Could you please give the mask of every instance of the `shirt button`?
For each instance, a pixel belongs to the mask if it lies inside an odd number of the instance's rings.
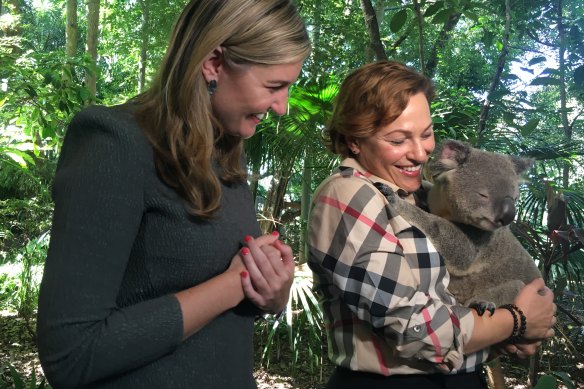
[[[421,331],[421,327],[418,325],[417,325],[413,327],[414,332],[419,333]]]

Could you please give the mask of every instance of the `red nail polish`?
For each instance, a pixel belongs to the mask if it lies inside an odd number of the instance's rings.
[[[244,279],[248,277],[248,272],[246,271],[242,271],[240,274],[243,279],[244,277]]]
[[[246,242],[248,242],[252,240],[252,237],[250,235],[246,235],[244,239],[245,239]]]
[[[271,234],[274,236],[278,236],[279,234],[280,233],[276,230],[274,230]]]
[[[241,252],[244,256],[249,254],[249,249],[247,247],[243,247],[245,248],[242,248]]]

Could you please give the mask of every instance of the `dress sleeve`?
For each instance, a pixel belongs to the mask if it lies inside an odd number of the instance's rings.
[[[116,300],[136,235],[140,226],[144,204],[144,174],[151,148],[128,114],[95,107],[78,114],[69,127],[62,149],[53,188],[55,207],[49,249],[39,295],[38,326],[38,343],[40,360],[50,383],[55,387],[79,387],[138,367],[153,361],[174,350],[181,341],[183,328],[180,307],[174,296],[165,296],[124,307],[117,307]]]
[[[330,281],[331,294],[338,294],[342,303],[360,320],[370,323],[376,333],[394,349],[400,358],[414,358],[430,361],[442,370],[459,369],[463,362],[463,345],[472,332],[474,320],[468,308],[455,305],[452,298],[441,284],[447,274],[438,254],[430,255],[423,246],[427,239],[422,236],[412,236],[412,231],[397,234],[396,226],[403,226],[405,222],[401,217],[391,214],[385,201],[373,185],[362,179],[351,177],[330,180],[317,194],[311,215],[309,242],[312,257],[316,259],[323,278]],[[404,239],[413,239],[409,243],[410,250],[407,255],[402,245]],[[411,246],[420,251],[412,254]],[[440,297],[441,292],[446,294],[444,298]]]

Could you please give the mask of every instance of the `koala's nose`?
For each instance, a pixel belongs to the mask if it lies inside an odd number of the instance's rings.
[[[516,212],[514,201],[512,198],[507,196],[500,202],[498,217],[496,221],[502,226],[510,224],[515,218]]]

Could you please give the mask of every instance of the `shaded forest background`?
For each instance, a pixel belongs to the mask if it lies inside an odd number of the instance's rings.
[[[287,313],[279,318],[269,317],[257,322],[258,369],[264,372],[281,365],[291,378],[310,374],[309,385],[317,385],[326,366],[326,341],[305,261],[304,239],[311,194],[338,161],[325,151],[319,139],[330,115],[340,81],[351,69],[379,59],[395,59],[406,63],[434,79],[439,94],[431,106],[437,139],[460,139],[487,150],[534,157],[537,161],[522,188],[518,216],[512,229],[533,256],[554,293],[562,315],[556,331],[561,335],[546,344],[541,354],[531,362],[532,381],[541,376],[540,384],[583,388],[584,352],[583,302],[584,249],[584,3],[580,0],[409,1],[369,0],[297,0],[297,4],[308,28],[314,48],[290,94],[288,115],[269,117],[246,144],[252,187],[262,228],[266,231],[278,228],[295,250],[298,268]],[[89,104],[120,104],[148,86],[165,50],[170,30],[186,0],[0,0],[0,309],[3,319],[18,324],[0,328],[4,335],[0,350],[0,377],[17,387],[19,378],[30,387],[44,386],[38,364],[23,366],[11,351],[34,339],[38,287],[49,239],[52,210],[51,181],[66,127],[73,115]]]

